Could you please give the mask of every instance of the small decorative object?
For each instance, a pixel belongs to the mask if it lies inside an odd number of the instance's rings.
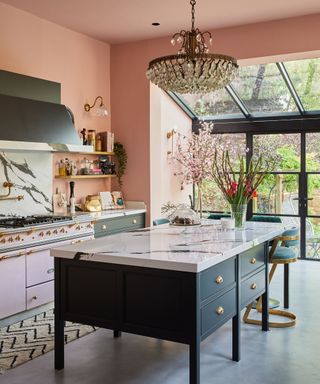
[[[82,141],[83,145],[87,145],[86,130],[84,127],[81,132],[80,130],[80,133],[82,137]]]
[[[201,221],[197,213],[190,208],[185,205],[182,204],[171,214],[169,218],[170,222],[171,225],[178,226],[189,226],[200,225]]]
[[[101,203],[100,196],[96,195],[88,195],[85,200],[85,210],[89,212],[100,212],[102,209]]]
[[[123,197],[121,192],[119,191],[113,191],[112,194],[114,205],[115,208],[120,209],[124,209],[125,207]]]
[[[102,174],[108,175],[111,174],[115,174],[115,163],[111,161],[109,156],[104,156],[104,155],[99,157],[99,166],[101,170]]]
[[[212,133],[213,125],[209,123],[203,123],[203,124],[198,133],[192,133],[190,137],[185,136],[178,133],[177,144],[176,150],[173,156],[173,160],[176,164],[176,170],[174,175],[181,177],[181,189],[184,189],[184,184],[194,184],[197,189],[197,203],[196,210],[200,213],[200,217],[202,217],[202,187],[203,181],[209,177],[215,146],[215,139]]]
[[[230,204],[231,216],[234,220],[236,229],[243,229],[245,224],[247,205],[252,198],[257,196],[257,189],[266,176],[266,174],[274,169],[277,160],[259,156],[255,158],[251,158],[246,169],[246,163],[245,156],[239,156],[239,172],[235,171],[231,163],[228,150],[222,150],[220,153],[216,147],[214,155],[214,161],[212,162],[211,175],[212,179],[214,180],[228,202]]]
[[[164,90],[173,92],[184,93],[205,93],[223,88],[233,80],[237,73],[238,67],[236,60],[232,57],[219,54],[209,53],[208,43],[212,45],[212,39],[210,31],[202,32],[197,28],[195,28],[195,10],[196,0],[190,0],[192,20],[190,31],[182,30],[172,36],[171,43],[173,46],[177,43],[182,45],[176,55],[169,55],[155,59],[150,62],[146,75],[148,80],[157,85]]]
[[[122,178],[125,172],[127,164],[128,157],[124,147],[121,143],[117,142],[115,143],[114,144],[114,151],[116,159],[116,173],[120,188],[122,185]]]

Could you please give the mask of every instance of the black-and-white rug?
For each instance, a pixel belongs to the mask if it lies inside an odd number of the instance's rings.
[[[6,327],[0,328],[0,374],[8,370],[44,354],[54,349],[54,318],[53,309]],[[65,323],[65,344],[86,335],[96,330],[95,327],[68,322]]]

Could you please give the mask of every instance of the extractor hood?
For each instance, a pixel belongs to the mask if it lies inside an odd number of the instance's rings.
[[[24,151],[61,151],[84,152],[92,152],[94,147],[81,145],[80,137],[77,134],[73,122],[72,114],[64,105],[5,95],[0,94],[0,150],[6,151],[11,150]]]

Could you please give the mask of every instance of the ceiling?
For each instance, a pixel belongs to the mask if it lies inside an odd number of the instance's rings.
[[[4,0],[0,1],[71,29],[110,43],[121,43],[170,35],[178,30],[190,27],[190,7],[189,0]],[[316,13],[320,13],[320,0],[270,0],[266,1],[252,0],[198,0],[196,7],[196,24],[201,30],[219,28],[298,16]],[[160,26],[156,27],[152,26],[151,22],[161,22]]]

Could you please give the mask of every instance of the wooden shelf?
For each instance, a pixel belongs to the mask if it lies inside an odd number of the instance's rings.
[[[70,180],[75,179],[94,179],[113,178],[117,176],[115,175],[84,175],[66,176],[62,176],[56,175],[55,178],[60,179],[66,179]]]
[[[92,155],[101,155],[114,156],[115,154],[114,152],[110,152],[96,151],[92,152],[80,151],[79,152],[73,151],[57,151],[53,153],[59,153],[74,154]]]

